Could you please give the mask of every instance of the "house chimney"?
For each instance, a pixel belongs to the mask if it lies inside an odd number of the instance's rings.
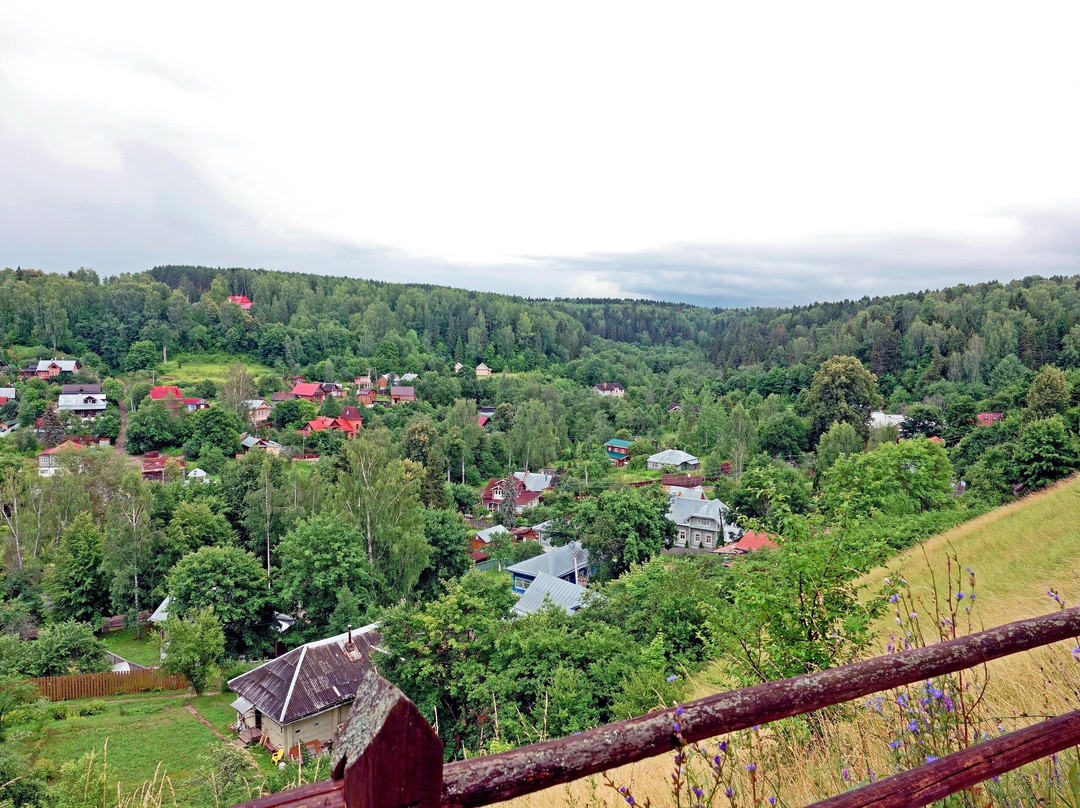
[[[348,644],[352,645],[352,638],[351,633],[353,628],[352,624],[348,624]]]

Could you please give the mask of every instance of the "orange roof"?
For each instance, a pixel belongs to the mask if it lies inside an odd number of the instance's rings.
[[[71,440],[66,440],[62,443],[49,449],[40,452],[38,456],[49,455],[62,451],[77,451],[83,449],[84,445]]]
[[[297,383],[291,392],[295,396],[311,396],[316,394],[321,388],[320,384],[316,383]]]
[[[740,555],[764,549],[775,549],[778,545],[773,539],[777,539],[775,535],[749,530],[736,542],[718,549],[714,552],[731,555]]]

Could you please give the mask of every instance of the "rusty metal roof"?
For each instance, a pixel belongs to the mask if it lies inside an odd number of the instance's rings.
[[[351,631],[352,642],[349,646],[349,632],[306,644],[229,681],[229,688],[252,703],[261,713],[284,725],[353,700],[360,681],[371,667],[370,656],[382,638],[376,631],[377,623]]]

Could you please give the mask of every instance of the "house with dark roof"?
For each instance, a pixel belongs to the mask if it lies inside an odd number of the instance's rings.
[[[515,513],[520,516],[526,508],[534,508],[540,504],[544,493],[552,487],[556,478],[552,476],[522,472],[514,472],[512,476],[505,478],[492,478],[481,493],[481,504],[487,511],[498,511],[512,488],[515,501]]]
[[[79,384],[65,384],[61,385],[61,394],[73,395],[74,394],[100,394],[103,392],[101,383],[81,383]],[[2,388],[0,388],[0,393],[2,393]]]
[[[572,541],[567,544],[545,552],[538,556],[524,560],[507,568],[512,580],[512,589],[515,593],[523,595],[542,572],[555,578],[579,584],[588,579],[589,570],[589,554],[578,541]]]
[[[602,382],[593,386],[592,390],[599,395],[607,397],[622,397],[625,393],[625,389],[623,385],[619,383]]]
[[[382,637],[377,633],[378,623],[304,645],[228,681],[229,689],[239,697],[231,703],[238,716],[236,727],[245,743],[256,741],[273,750],[286,750],[289,757],[299,757],[301,744],[316,752],[333,741],[335,730],[345,721],[362,679],[373,667],[371,655],[381,653],[376,648]]]

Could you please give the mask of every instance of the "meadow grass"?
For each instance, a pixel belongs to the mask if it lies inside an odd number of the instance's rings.
[[[117,780],[124,793],[133,790],[163,772],[175,781],[189,777],[198,766],[198,757],[219,747],[223,743],[187,710],[183,699],[148,699],[135,701],[110,702],[105,711],[97,715],[48,721],[43,729],[38,760],[50,760],[58,766],[93,750],[99,759],[108,741],[107,758],[111,791],[115,791]]]
[[[192,386],[203,380],[209,380],[220,386],[225,379],[230,365],[240,361],[254,378],[273,372],[271,368],[265,365],[245,359],[223,355],[204,355],[196,354],[171,357],[168,362],[158,367],[156,378],[159,384],[173,384],[181,387]]]
[[[148,629],[143,629],[143,640],[135,640],[135,628],[130,628],[111,632],[100,635],[100,639],[109,651],[133,663],[147,667],[153,667],[160,665],[160,641],[157,633]]]

